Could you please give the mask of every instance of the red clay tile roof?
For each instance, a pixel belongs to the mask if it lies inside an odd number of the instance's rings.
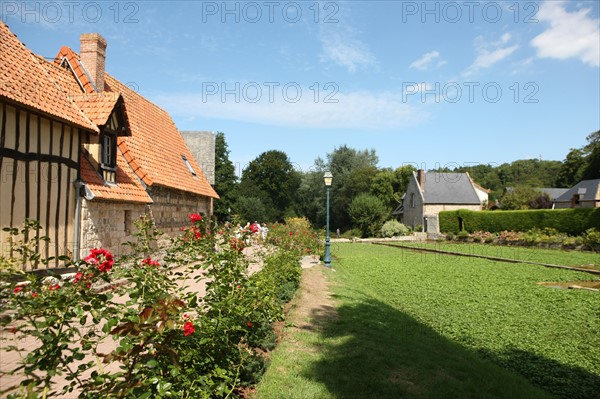
[[[144,203],[151,203],[153,202],[135,174],[133,172],[120,152],[118,150],[117,159],[117,185],[111,185],[105,184],[103,179],[90,162],[86,156],[80,154],[81,176],[82,179],[95,196],[95,198],[116,201]]]
[[[98,132],[99,130],[68,97],[59,84],[54,80],[52,75],[45,69],[41,60],[25,47],[9,29],[7,25],[0,21],[0,81],[0,96],[52,116],[56,118],[91,131]]]
[[[64,61],[69,65],[78,82],[77,82],[84,91],[89,94],[95,92],[94,88],[79,61],[79,56],[74,52],[67,46],[62,46],[54,61],[58,65],[62,65]]]
[[[105,79],[105,86],[107,91],[120,92],[123,98],[131,135],[127,137],[119,137],[120,141],[125,143],[131,157],[136,161],[140,171],[146,175],[144,179],[149,178],[151,183],[214,198],[220,198],[208,182],[168,113],[110,75],[106,74]],[[182,159],[182,155],[186,157],[197,175],[193,176]]]
[[[109,92],[101,92],[98,93],[75,95],[71,97],[75,103],[85,114],[92,122],[99,126],[105,125],[116,105],[120,97],[121,97],[119,93]]]
[[[79,60],[79,56],[68,47],[62,47],[53,63],[35,55],[23,45],[4,23],[0,22],[0,96],[33,108],[91,131],[99,132],[99,126],[104,125],[118,101],[122,97],[131,135],[127,137],[118,137],[117,141],[120,154],[118,163],[120,171],[117,175],[118,186],[105,186],[100,177],[87,160],[81,162],[81,176],[99,198],[127,201],[144,202],[150,200],[141,184],[136,185],[137,177],[149,186],[154,184],[214,198],[220,198],[205,177],[168,113],[106,73],[104,91],[96,94]],[[188,160],[196,175],[192,175],[181,156]]]

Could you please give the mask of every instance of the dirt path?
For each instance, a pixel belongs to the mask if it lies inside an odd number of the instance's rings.
[[[331,295],[330,289],[330,283],[325,274],[333,272],[326,268],[321,264],[316,264],[307,257],[305,257],[302,262],[303,272],[299,294],[291,303],[292,307],[286,318],[288,325],[293,324],[297,330],[319,330],[323,320],[327,319],[338,318]]]

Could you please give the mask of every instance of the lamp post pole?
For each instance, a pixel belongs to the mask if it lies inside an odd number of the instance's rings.
[[[327,171],[324,176],[324,180],[326,188],[326,235],[325,246],[324,263],[326,267],[331,268],[330,242],[330,214],[329,210],[330,206],[330,188],[333,178],[331,172]]]

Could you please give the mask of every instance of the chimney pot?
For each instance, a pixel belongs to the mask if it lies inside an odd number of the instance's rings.
[[[107,42],[99,33],[88,33],[80,35],[80,59],[92,82],[97,92],[102,92],[104,88],[105,63]]]

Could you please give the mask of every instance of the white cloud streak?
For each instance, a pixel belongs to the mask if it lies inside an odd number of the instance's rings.
[[[478,36],[475,40],[475,44],[477,52],[477,56],[473,63],[462,73],[462,77],[471,77],[477,74],[480,70],[489,68],[513,54],[519,47],[518,45],[506,46],[511,39],[510,33],[504,33],[498,41],[494,42],[487,42],[482,36]]]
[[[191,119],[198,118],[231,120],[277,126],[333,129],[338,128],[361,129],[397,129],[418,123],[426,119],[429,115],[426,111],[409,105],[402,101],[402,95],[388,92],[382,93],[361,92],[335,93],[327,101],[324,93],[316,100],[314,91],[307,87],[303,87],[301,97],[295,103],[276,96],[271,101],[266,94],[258,102],[250,102],[241,95],[238,102],[230,93],[226,99],[218,95],[208,97],[200,94],[167,94],[155,96],[152,100],[164,107],[173,115]]]
[[[354,72],[358,69],[366,68],[377,64],[376,59],[365,44],[359,40],[346,34],[335,32],[322,34],[320,38],[322,45],[322,51],[320,59],[323,62],[332,62],[347,69],[350,72]]]
[[[563,60],[571,58],[577,58],[582,62],[593,67],[600,67],[600,19],[590,17],[591,8],[585,8],[572,12],[566,10],[566,1],[548,1],[541,4],[537,17],[540,21],[547,22],[551,26],[542,33],[534,38],[530,43],[537,51],[537,56],[541,58],[551,58]]]
[[[440,59],[440,53],[436,50],[423,54],[421,57],[410,64],[409,68],[424,71],[431,69],[436,69],[446,64],[445,60]]]

